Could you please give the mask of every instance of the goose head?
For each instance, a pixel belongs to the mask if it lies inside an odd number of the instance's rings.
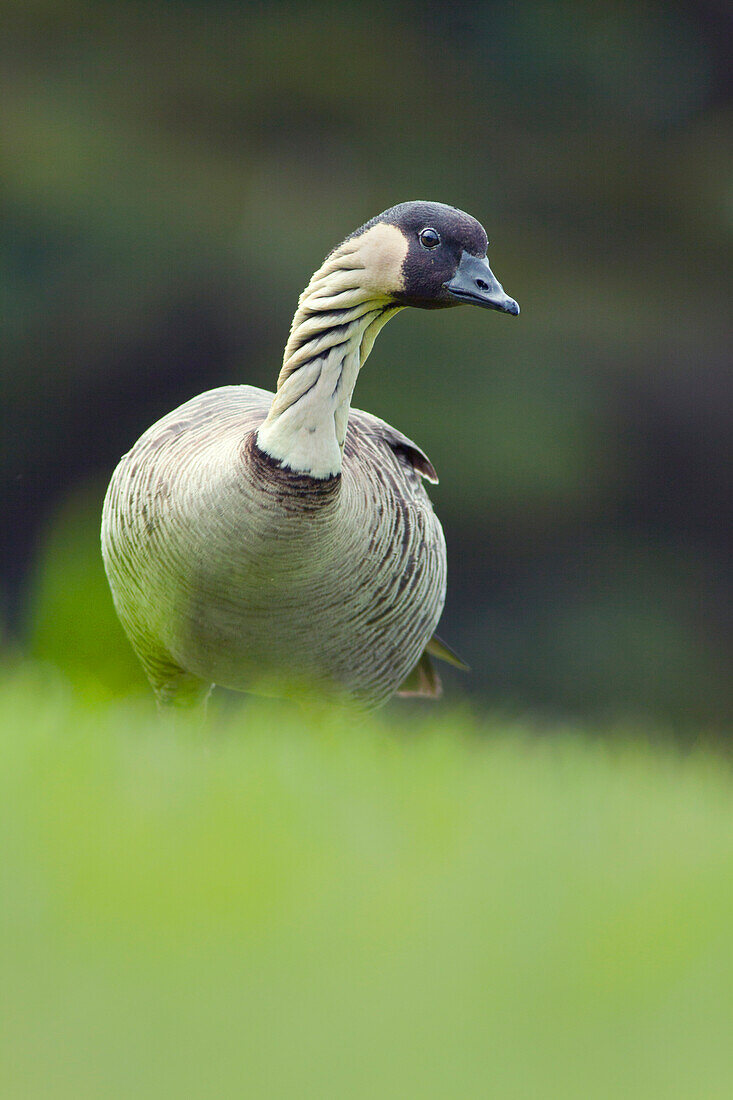
[[[520,307],[504,291],[492,272],[486,255],[487,235],[478,221],[464,212],[440,203],[417,201],[396,205],[359,228],[328,254],[301,295],[285,348],[277,389],[269,413],[257,433],[257,447],[287,469],[319,479],[340,474],[351,400],[358,374],[373,346],[378,333],[391,317],[407,306],[433,310],[467,303],[516,315]]]
[[[491,270],[487,256],[487,235],[482,225],[467,213],[442,203],[411,200],[392,207],[370,221],[344,242],[356,247],[363,269],[362,284],[376,295],[383,295],[395,305],[432,309],[468,304],[516,315],[520,312],[517,302],[506,294]]]

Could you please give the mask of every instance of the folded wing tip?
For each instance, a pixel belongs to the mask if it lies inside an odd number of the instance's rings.
[[[463,671],[470,672],[471,670],[470,666],[435,633],[426,645],[426,652],[437,659],[441,660]]]

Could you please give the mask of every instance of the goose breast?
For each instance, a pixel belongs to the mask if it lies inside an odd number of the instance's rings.
[[[411,441],[368,412],[350,411],[341,476],[322,480],[287,473],[257,448],[254,436],[272,404],[272,393],[249,386],[228,386],[199,395],[152,426],[119,464],[108,490],[103,523],[103,551],[117,610],[147,669],[167,661],[203,681],[237,689],[296,690],[307,683],[370,707],[392,695],[419,660],[438,623],[445,598],[446,559],[443,533],[421,479],[435,477],[429,461]]]

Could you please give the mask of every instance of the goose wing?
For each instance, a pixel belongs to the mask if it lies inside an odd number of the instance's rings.
[[[361,431],[389,447],[405,469],[434,484],[438,483],[438,476],[433,465],[425,453],[411,440],[401,432],[374,415],[363,411],[352,409],[348,425]],[[347,447],[350,441],[347,433]]]

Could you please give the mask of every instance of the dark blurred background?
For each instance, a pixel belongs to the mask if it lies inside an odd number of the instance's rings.
[[[273,387],[297,294],[331,246],[376,212],[404,199],[429,198],[463,207],[487,225],[493,269],[523,309],[519,320],[477,311],[401,315],[385,330],[357,386],[355,402],[399,427],[426,449],[442,477],[433,495],[449,541],[450,589],[441,633],[474,667],[470,678],[450,677],[449,696],[470,690],[492,706],[558,718],[633,719],[670,728],[723,729],[733,714],[731,593],[733,384],[729,358],[733,173],[731,169],[731,8],[726,2],[462,2],[279,3],[7,1],[1,4],[2,318],[2,635],[6,649],[51,661],[91,693],[122,693],[143,683],[113,614],[99,561],[98,521],[104,487],[118,458],[154,419],[205,388],[238,381]]]

